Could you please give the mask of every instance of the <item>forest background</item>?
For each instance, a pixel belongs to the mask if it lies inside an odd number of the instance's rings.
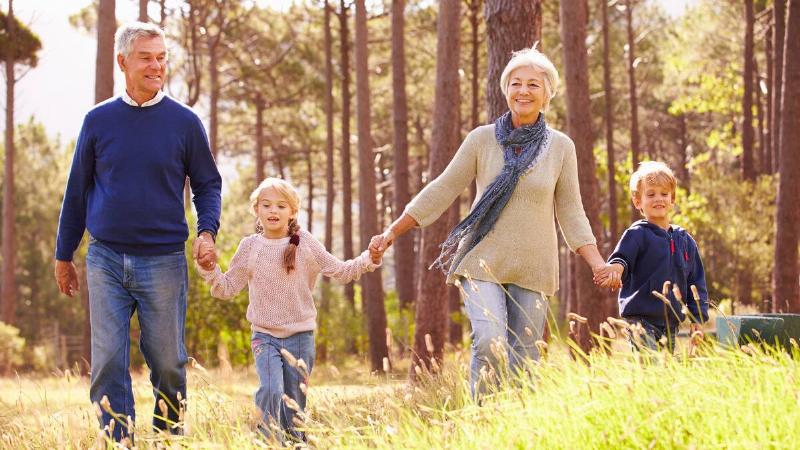
[[[167,32],[171,59],[167,93],[195,108],[206,123],[211,147],[224,176],[222,226],[217,244],[224,269],[242,237],[254,231],[245,198],[263,176],[276,175],[292,180],[305,200],[300,222],[340,258],[350,258],[402,211],[406,202],[442,170],[469,129],[491,121],[506,108],[496,82],[512,51],[537,43],[561,71],[562,88],[546,116],[550,126],[568,133],[576,143],[583,201],[604,256],[637,215],[630,205],[627,182],[639,160],[663,160],[677,172],[679,187],[674,222],[689,230],[700,245],[708,278],[710,299],[725,311],[800,312],[798,253],[800,179],[798,2],[777,0],[697,0],[676,14],[656,0],[585,1],[423,0],[366,1],[98,0],[63,17],[75,29],[96,38],[96,51],[69,53],[61,69],[80,71],[93,66],[95,103],[121,92],[114,89],[113,34],[119,22],[138,18],[160,24]],[[3,174],[0,299],[0,373],[84,367],[89,359],[86,282],[76,300],[60,296],[52,275],[55,229],[81,116],[92,104],[64,104],[74,86],[39,91],[23,84],[49,55],[46,41],[39,39],[35,11],[5,0],[0,25],[0,55],[5,71],[5,142],[2,148]],[[437,223],[396,243],[380,271],[353,285],[320,284],[316,297],[319,313],[318,358],[326,362],[364,354],[372,371],[385,371],[384,357],[427,354],[424,336],[429,335],[435,359],[441,359],[446,347],[463,348],[469,331],[456,288],[446,288],[441,273],[426,270],[443,236],[469,208],[473,193],[468,190]],[[244,366],[251,362],[245,292],[229,302],[212,299],[202,279],[191,269],[186,341],[189,354],[202,364]],[[617,313],[615,297],[593,287],[590,272],[561,244],[561,288],[552,305],[551,333],[563,330],[568,311],[586,316],[590,322],[575,338],[587,349],[602,320]],[[20,89],[25,102],[61,113],[72,121],[69,130],[49,131],[36,115],[13,114]],[[82,272],[85,241],[75,258]]]

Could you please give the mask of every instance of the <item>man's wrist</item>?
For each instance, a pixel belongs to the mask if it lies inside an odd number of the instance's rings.
[[[212,242],[215,242],[216,238],[216,234],[210,230],[206,229],[205,229],[198,231],[198,237],[200,237],[205,234],[209,236],[211,238]]]

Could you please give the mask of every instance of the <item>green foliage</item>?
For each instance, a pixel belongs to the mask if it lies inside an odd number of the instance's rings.
[[[23,362],[23,352],[25,345],[25,339],[19,336],[19,330],[13,326],[0,322],[0,374],[6,375],[11,373],[16,369],[22,366]]]
[[[775,213],[776,180],[773,176],[762,175],[754,183],[722,176],[719,169],[708,163],[694,166],[693,191],[687,196],[685,189],[679,189],[676,204],[678,211],[672,221],[687,229],[696,239],[705,267],[711,301],[736,297],[738,290],[738,274],[745,271],[753,275],[753,298],[765,297],[770,291],[770,279],[773,263],[773,228]]]
[[[0,59],[4,64],[10,53],[13,57],[15,63],[35,67],[38,62],[38,53],[42,47],[40,38],[14,16],[14,34],[13,43],[10,39],[7,24],[7,15],[0,11]]]

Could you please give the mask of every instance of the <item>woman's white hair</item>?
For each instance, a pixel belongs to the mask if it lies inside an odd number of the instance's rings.
[[[520,50],[513,53],[510,60],[504,69],[500,78],[500,87],[504,96],[508,95],[508,87],[510,75],[513,71],[521,67],[531,67],[537,71],[541,71],[544,75],[545,103],[544,107],[547,108],[551,99],[556,95],[559,85],[559,78],[558,71],[548,57],[536,49],[536,43],[531,47]]]
[[[115,48],[117,54],[122,54],[124,58],[129,56],[134,44],[135,40],[140,37],[160,37],[166,42],[165,34],[163,30],[154,24],[135,21],[123,24],[115,33]]]

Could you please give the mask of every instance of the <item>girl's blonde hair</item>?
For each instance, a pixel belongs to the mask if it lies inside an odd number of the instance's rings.
[[[288,274],[295,268],[296,251],[299,244],[299,226],[296,218],[300,205],[300,198],[296,189],[288,182],[282,179],[273,177],[268,177],[262,181],[250,195],[250,213],[256,217],[256,233],[263,233],[263,226],[258,218],[257,211],[258,200],[260,195],[263,190],[271,188],[275,189],[288,203],[293,217],[289,220],[287,236],[291,238],[289,244],[284,252],[283,265]]]

